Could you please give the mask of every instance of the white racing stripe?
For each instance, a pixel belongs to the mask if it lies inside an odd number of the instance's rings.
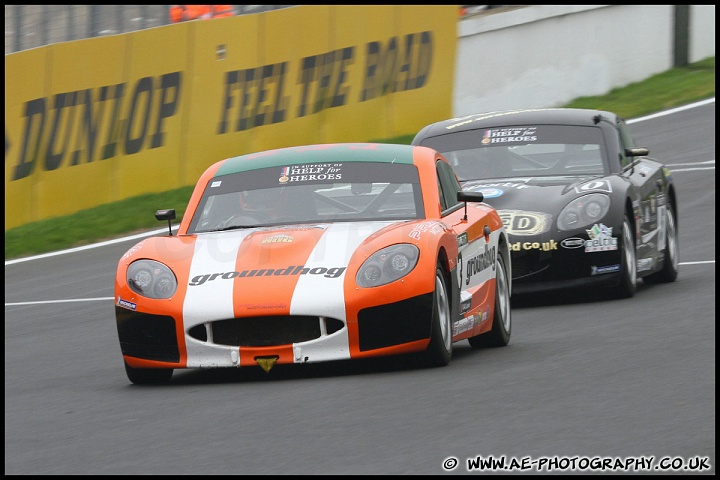
[[[290,313],[294,315],[307,315],[331,317],[345,321],[345,311],[344,282],[347,265],[356,249],[367,237],[386,226],[389,222],[377,222],[358,225],[347,223],[329,225],[312,251],[303,267],[313,274],[300,275],[291,300]],[[190,269],[190,280],[210,274],[232,272],[236,269],[238,254],[241,244],[253,230],[245,230],[236,232],[198,236]],[[234,318],[233,291],[235,281],[212,281],[212,288],[201,288],[188,286],[183,307],[184,330],[206,321]],[[295,348],[295,362],[307,361],[311,362],[350,357],[347,328],[333,335],[309,342]],[[237,347],[211,345],[187,339],[187,367],[195,367],[217,365],[224,366],[237,364]],[[342,274],[334,275],[313,272],[314,268],[319,272],[342,269]]]
[[[347,269],[338,278],[327,278],[322,275],[302,275],[299,280],[291,302],[290,313],[300,315],[317,315],[320,311],[323,316],[346,320],[345,310],[344,281]],[[389,222],[361,223],[360,224],[340,223],[330,225],[321,238],[305,264],[306,268],[312,269],[316,267],[346,267],[356,249],[367,237],[386,226]],[[347,327],[337,334],[303,344],[302,348],[295,346],[295,362],[307,361],[318,361],[350,357]]]
[[[217,234],[198,235],[195,245],[195,249],[190,269],[190,280],[199,275],[220,272],[231,272],[235,271],[239,247],[242,242],[253,230],[239,230]],[[214,281],[211,288],[195,288],[188,285],[183,308],[184,330],[187,331],[188,327],[212,319],[225,319],[234,317],[233,294],[234,281]],[[227,362],[235,363],[237,356],[231,357],[233,350],[237,351],[237,347],[214,347],[215,351],[208,355],[214,349],[205,344],[195,344],[188,340],[187,349],[187,367],[204,366],[215,363],[218,355],[227,355]]]

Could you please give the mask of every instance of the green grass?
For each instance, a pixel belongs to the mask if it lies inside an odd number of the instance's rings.
[[[154,214],[156,209],[171,208],[176,209],[178,221],[182,216],[194,187],[190,186],[166,192],[144,195],[81,211],[68,216],[35,222],[5,231],[5,260],[12,259],[74,247],[144,231],[164,228],[166,224],[155,219]],[[574,108],[592,108],[611,111],[630,119],[715,96],[715,57],[710,58],[681,68],[676,68],[622,88],[615,89],[606,95],[598,97],[581,97],[564,106]],[[377,141],[387,143],[409,144],[415,135],[411,134]]]
[[[635,118],[671,108],[710,98],[715,96],[715,56],[681,68],[676,68],[653,76],[641,82],[634,83],[622,88],[616,88],[606,95],[599,97],[580,97],[565,105],[570,108],[592,108],[611,111],[627,119]]]

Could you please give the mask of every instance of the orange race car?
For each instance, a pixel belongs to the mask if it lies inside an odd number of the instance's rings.
[[[474,347],[507,345],[511,332],[511,269],[507,235],[497,211],[483,202],[482,192],[463,192],[448,162],[436,151],[426,147],[366,143],[312,145],[279,149],[230,158],[209,166],[198,182],[177,232],[145,239],[128,250],[119,261],[115,284],[115,312],[120,345],[128,378],[135,384],[169,383],[174,369],[259,366],[268,372],[276,364],[297,364],[415,353],[425,366],[446,366],[451,360],[453,343],[466,339]],[[157,210],[156,219],[172,222],[175,210]]]

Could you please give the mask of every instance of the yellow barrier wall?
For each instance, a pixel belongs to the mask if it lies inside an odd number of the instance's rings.
[[[422,125],[451,116],[456,40],[457,6],[379,6],[308,5],[228,18],[189,22],[107,37],[57,44],[5,56],[6,159],[5,164],[5,229],[150,192],[158,192],[194,184],[202,171],[219,159],[272,148],[315,143],[368,141],[415,133]]]

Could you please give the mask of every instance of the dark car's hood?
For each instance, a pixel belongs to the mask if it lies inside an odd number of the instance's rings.
[[[485,202],[499,210],[504,209],[524,210],[557,214],[569,202],[581,194],[601,191],[610,192],[609,182],[598,176],[555,176],[553,177],[516,177],[503,179],[477,180],[468,181],[463,183],[463,190],[472,191],[479,191],[484,194]]]
[[[486,203],[497,209],[510,236],[537,236],[541,239],[552,238],[556,220],[561,211],[576,198],[585,194],[599,192],[608,193],[612,191],[611,185],[607,177],[591,176],[557,176],[555,177],[519,177],[500,179],[468,181],[463,184],[463,190],[483,192]]]

